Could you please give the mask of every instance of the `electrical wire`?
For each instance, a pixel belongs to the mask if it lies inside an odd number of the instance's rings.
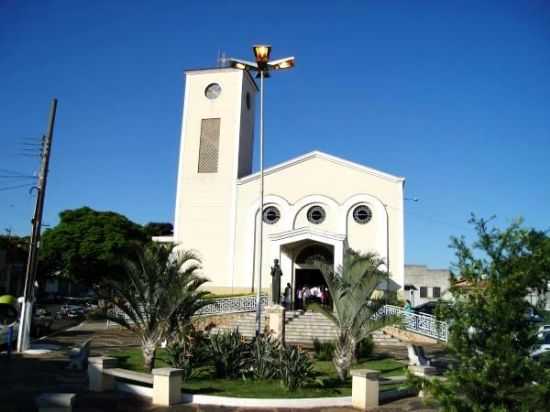
[[[26,184],[13,186],[1,187],[0,186],[0,191],[14,190],[17,189],[27,187],[32,187],[33,185],[29,183]]]

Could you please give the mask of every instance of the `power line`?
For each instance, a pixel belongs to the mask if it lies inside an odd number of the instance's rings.
[[[25,184],[13,186],[4,187],[0,187],[0,191],[14,190],[17,189],[25,187],[32,187],[33,185],[29,183],[27,183]]]
[[[35,177],[36,176],[28,175],[23,175],[19,176],[15,175],[0,175],[0,178],[13,179],[34,179]]]

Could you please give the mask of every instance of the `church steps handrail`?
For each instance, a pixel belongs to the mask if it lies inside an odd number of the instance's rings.
[[[256,310],[256,301],[257,297],[253,295],[248,296],[226,297],[222,298],[212,299],[211,302],[195,312],[195,316],[211,315],[216,314],[238,313],[243,312],[251,312]],[[267,295],[261,295],[261,299],[260,302],[263,307],[269,303]]]
[[[226,297],[213,299],[208,299],[209,303],[194,313],[194,316],[200,316],[220,314],[238,313],[247,312],[252,312],[256,310],[256,296],[252,295],[246,296]],[[128,322],[132,321],[119,308],[115,307],[108,310],[111,316],[116,316],[123,317]],[[269,305],[268,296],[264,294],[261,297],[261,303],[262,307]]]
[[[433,338],[447,343],[448,337],[448,326],[447,322],[439,320],[435,317],[431,315],[422,313],[417,313],[406,311],[401,307],[392,305],[384,305],[378,312],[379,316],[397,316],[403,319],[402,327],[408,331]]]

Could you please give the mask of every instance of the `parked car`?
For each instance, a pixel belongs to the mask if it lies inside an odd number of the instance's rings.
[[[43,307],[39,306],[35,306],[33,317],[31,324],[31,335],[37,337],[49,332],[53,323],[53,318],[51,313]]]
[[[7,304],[0,304],[0,344],[4,344],[7,343],[8,333],[9,327],[12,326],[13,330],[12,340],[14,341],[17,339],[18,329],[18,313],[16,309],[11,305]]]
[[[415,313],[421,314],[425,314],[433,316],[435,316],[437,307],[441,305],[449,305],[449,303],[445,301],[430,301],[414,307],[413,309]]]
[[[74,318],[74,314],[79,312],[84,311],[84,310],[83,306],[77,305],[73,305],[65,304],[63,305],[62,305],[59,311],[55,314],[56,319],[66,319],[72,317]],[[69,313],[71,313],[71,316],[69,316]]]
[[[527,319],[532,322],[540,322],[544,321],[543,317],[538,314],[533,307],[529,307],[526,314]]]
[[[537,336],[539,339],[543,339],[545,335],[550,334],[550,325],[546,324],[539,327],[538,331]]]
[[[550,352],[550,334],[546,334],[541,341],[541,344],[536,347],[531,353],[532,358],[537,358],[541,356],[542,354],[546,352]]]

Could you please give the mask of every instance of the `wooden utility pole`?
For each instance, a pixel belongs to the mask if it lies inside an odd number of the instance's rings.
[[[36,275],[38,259],[38,252],[46,187],[54,125],[55,121],[57,105],[57,99],[53,98],[51,103],[48,124],[47,132],[42,141],[41,164],[37,189],[37,195],[34,214],[32,221],[32,230],[25,278],[24,299],[21,311],[21,317],[17,345],[17,350],[21,353],[29,348],[30,328],[32,317],[32,306],[34,298],[34,284],[36,279]]]

